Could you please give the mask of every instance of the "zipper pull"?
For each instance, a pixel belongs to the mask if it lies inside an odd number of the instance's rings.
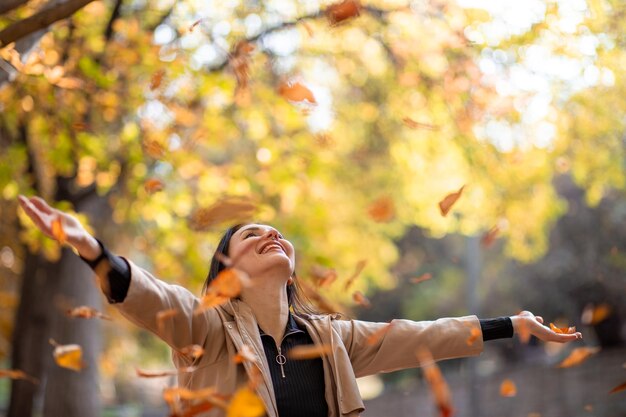
[[[283,366],[286,362],[287,360],[285,356],[281,354],[281,347],[278,347],[278,355],[276,356],[276,360],[278,364],[279,364],[281,368],[281,372],[282,378],[285,378],[284,368]]]

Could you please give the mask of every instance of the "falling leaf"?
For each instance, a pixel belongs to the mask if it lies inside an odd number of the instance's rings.
[[[609,393],[610,394],[612,394],[626,390],[626,382],[623,383],[613,388]]]
[[[366,308],[371,308],[371,304],[367,297],[366,297],[359,291],[357,291],[353,293],[353,300],[359,305]]]
[[[208,208],[200,208],[195,210],[190,217],[189,222],[190,228],[195,231],[205,231],[226,221],[236,222],[240,222],[248,220],[253,216],[256,210],[256,205],[249,200],[241,198],[226,198],[220,200]]]
[[[287,358],[294,360],[305,360],[320,357],[325,355],[329,355],[332,351],[332,345],[322,344],[320,345],[299,345],[294,347],[289,350],[287,354]]]
[[[610,316],[611,312],[611,308],[609,304],[604,303],[596,306],[592,304],[588,304],[584,309],[581,318],[582,323],[586,325],[595,325],[603,321]]]
[[[410,118],[406,117],[401,121],[408,127],[412,129],[423,128],[425,129],[434,131],[439,129],[439,127],[429,124],[418,122]]]
[[[451,395],[447,384],[441,372],[435,363],[430,352],[422,347],[415,353],[418,359],[426,380],[433,394],[440,417],[449,417],[452,415],[453,411],[451,404]]]
[[[358,1],[354,0],[345,0],[340,3],[337,3],[329,6],[326,10],[326,14],[328,19],[331,26],[334,26],[344,21],[354,17],[358,17],[360,13],[360,5]]]
[[[164,156],[166,151],[164,146],[156,140],[147,140],[143,142],[144,148],[147,154],[151,157],[155,159],[159,159]]]
[[[256,356],[254,352],[250,346],[244,344],[239,351],[233,358],[233,362],[236,363],[242,363],[246,361],[251,362],[255,362],[256,360]]]
[[[195,28],[197,26],[201,23],[203,19],[199,19],[189,26],[188,30],[191,34]]]
[[[474,343],[482,334],[481,330],[473,326],[470,330],[470,335],[466,341],[467,346],[472,346]]]
[[[55,348],[53,355],[56,363],[60,366],[78,372],[86,367],[86,363],[82,359],[82,348],[76,344],[60,345],[52,339],[48,340]]]
[[[229,56],[229,65],[235,75],[237,86],[235,92],[235,98],[238,104],[246,104],[249,100],[248,82],[249,78],[249,68],[250,54],[254,49],[254,45],[246,41],[240,41],[235,46],[232,53]]]
[[[70,90],[71,89],[78,89],[82,87],[84,83],[81,79],[73,77],[63,77],[54,83],[57,87]]]
[[[189,357],[193,359],[197,359],[201,357],[204,353],[204,350],[200,345],[194,344],[187,346],[180,349],[179,352],[183,355]]]
[[[177,370],[155,371],[146,371],[136,368],[136,373],[138,377],[149,378],[154,378],[170,376],[177,375],[183,373],[189,373],[194,372],[197,368],[193,366],[188,367],[178,368]]]
[[[366,340],[366,344],[371,346],[376,345],[381,338],[390,330],[394,322],[390,322],[390,323],[371,334]]]
[[[299,284],[303,288],[306,295],[319,309],[321,312],[328,313],[332,314],[340,311],[341,309],[331,301],[322,295],[311,285],[306,281],[300,279]]]
[[[154,178],[152,178],[145,181],[144,186],[145,190],[150,194],[163,190],[164,186],[164,184],[161,180]]]
[[[39,380],[31,376],[20,370],[6,369],[0,369],[0,378],[5,378],[26,380],[34,384],[38,384]]]
[[[301,102],[306,101],[311,104],[316,104],[316,101],[311,91],[305,86],[298,82],[287,81],[280,84],[278,90],[279,94],[288,100],[296,102]]]
[[[552,323],[549,324],[550,329],[556,333],[561,334],[572,334],[576,332],[576,327],[574,326],[560,328],[555,325]]]
[[[327,287],[331,285],[337,278],[337,273],[334,269],[330,268],[325,268],[319,265],[314,265],[311,269],[311,274],[316,282],[318,287]]]
[[[259,396],[253,391],[247,387],[244,387],[235,392],[228,406],[226,416],[229,417],[259,417],[265,415],[265,408],[263,403]]]
[[[73,122],[71,126],[75,131],[84,131],[88,129],[89,127],[86,123],[78,121],[79,122]]]
[[[175,387],[170,387],[163,390],[163,398],[172,411],[172,416],[186,416],[191,417],[200,412],[208,410],[215,406],[220,408],[226,410],[228,406],[226,402],[227,397],[218,393],[214,387],[209,387],[197,390],[190,390],[185,388]],[[193,405],[181,411],[179,404],[180,400],[187,402],[194,401],[205,400],[205,402]]]
[[[314,33],[312,29],[308,23],[304,21],[301,21],[302,26],[304,27],[307,32],[307,33],[309,37],[313,37],[314,35]]]
[[[439,206],[442,216],[446,216],[452,207],[460,197],[465,186],[464,184],[457,192],[449,194],[442,200],[439,202]]]
[[[487,232],[481,237],[481,246],[487,248],[491,246],[497,237],[500,231],[498,225],[494,226]]]
[[[432,277],[433,277],[431,273],[425,273],[417,277],[411,278],[410,281],[411,283],[416,284],[432,279]]]
[[[205,310],[226,303],[229,299],[239,295],[243,286],[248,286],[249,279],[244,272],[231,268],[224,268],[210,284],[207,288],[206,293],[200,301],[200,306],[195,310],[196,315]]]
[[[395,217],[395,209],[394,204],[392,199],[388,197],[381,197],[375,201],[369,206],[368,210],[368,214],[370,218],[377,222],[388,222]]]
[[[150,85],[150,90],[154,90],[158,88],[161,84],[164,76],[165,74],[165,70],[161,69],[152,74]]]
[[[366,265],[368,260],[364,259],[359,261],[358,261],[355,267],[355,270],[352,275],[347,281],[345,285],[346,292],[360,274]]]
[[[68,317],[89,319],[96,318],[107,320],[112,320],[112,318],[100,312],[93,308],[86,306],[80,306],[67,310],[66,314]]]
[[[173,317],[178,314],[178,310],[173,308],[171,309],[162,310],[158,312],[157,311],[156,318],[157,328],[160,334],[163,334],[165,330],[164,328],[164,324],[165,320],[166,320]]]
[[[512,380],[508,379],[506,379],[501,383],[500,388],[500,395],[504,397],[512,397],[516,396],[517,392],[517,389],[515,384]]]
[[[563,368],[567,368],[579,365],[589,358],[591,356],[599,352],[600,348],[596,347],[580,347],[574,349],[567,358],[566,358],[556,367]]]
[[[53,237],[62,245],[67,241],[67,237],[63,227],[62,221],[61,217],[57,216],[52,222],[51,227],[51,232]]]

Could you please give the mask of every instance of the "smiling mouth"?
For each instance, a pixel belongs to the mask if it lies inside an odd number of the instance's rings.
[[[284,253],[283,248],[276,244],[271,244],[267,246],[266,246],[261,253],[262,254],[264,254],[270,251],[274,250],[278,250]]]

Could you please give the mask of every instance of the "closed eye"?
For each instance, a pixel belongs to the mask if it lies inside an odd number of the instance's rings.
[[[250,237],[251,236],[257,236],[257,234],[253,232],[249,233],[244,236],[244,239],[246,239]]]

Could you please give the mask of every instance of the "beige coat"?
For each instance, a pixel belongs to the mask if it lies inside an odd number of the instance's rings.
[[[235,300],[217,308],[209,309],[200,314],[193,315],[201,300],[183,287],[168,284],[155,278],[148,272],[129,262],[131,266],[131,284],[124,302],[116,305],[125,316],[138,325],[156,334],[173,348],[173,360],[176,367],[197,366],[197,370],[189,374],[181,374],[178,381],[181,387],[196,389],[214,386],[222,393],[231,393],[247,382],[252,367],[259,367],[264,381],[258,385],[257,392],[263,401],[269,417],[278,417],[273,387],[256,320],[250,307],[241,301]],[[418,346],[427,348],[436,360],[476,355],[483,350],[482,336],[468,345],[472,328],[481,328],[478,319],[474,316],[417,322],[406,320],[395,320],[389,329],[373,346],[367,343],[367,337],[388,324],[349,320],[341,320],[336,315],[294,317],[298,323],[305,327],[314,342],[332,345],[332,354],[323,359],[325,378],[325,393],[330,417],[357,416],[365,409],[356,382],[357,377],[419,366],[415,353]],[[234,364],[232,358],[243,344],[250,345],[256,357],[256,363],[245,362],[244,366]],[[198,344],[206,350],[203,356],[193,361],[176,351],[193,344]],[[157,324],[158,311],[175,308],[179,313]],[[221,411],[216,409],[205,416],[220,416]]]

